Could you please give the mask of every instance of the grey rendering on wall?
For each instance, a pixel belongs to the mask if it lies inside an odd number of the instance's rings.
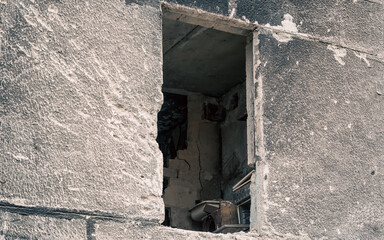
[[[0,0],[0,239],[384,239],[384,94],[384,4],[383,0],[308,1],[220,0],[216,1],[198,0],[116,0],[58,1]]]

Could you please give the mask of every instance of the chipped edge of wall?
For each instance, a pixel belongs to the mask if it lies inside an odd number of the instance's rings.
[[[264,172],[267,168],[265,160],[266,157],[264,145],[263,113],[263,105],[264,101],[262,81],[262,76],[260,71],[261,65],[261,61],[259,58],[259,34],[256,30],[253,34],[253,56],[254,61],[253,66],[253,85],[255,89],[254,104],[254,138],[256,163],[255,166],[256,170],[252,177],[253,184],[251,189],[252,205],[256,203],[256,206],[252,207],[253,212],[251,212],[251,229],[256,230],[259,234],[263,234],[268,231],[264,230],[265,222],[264,201],[266,197],[266,187],[263,180]]]
[[[270,26],[270,24],[269,23],[264,26],[274,30],[272,34],[273,37],[279,42],[287,43],[288,42],[292,40],[293,38],[292,39],[293,34],[299,34],[296,24],[293,21],[293,17],[289,14],[284,14],[284,20],[282,21],[280,26]],[[307,34],[300,34],[303,36],[307,37]]]
[[[342,64],[340,65],[345,65],[345,61],[343,59],[347,54],[347,50],[344,48],[340,48],[336,46],[332,45],[329,45],[328,44],[327,49],[332,51],[334,53],[334,57],[338,63]]]

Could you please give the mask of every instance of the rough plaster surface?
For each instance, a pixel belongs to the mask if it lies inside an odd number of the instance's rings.
[[[1,0],[0,5],[0,161],[0,198],[2,202],[26,206],[87,210],[93,213],[107,212],[128,217],[142,217],[143,221],[122,223],[101,221],[94,224],[94,234],[88,234],[88,239],[208,239],[258,239],[256,234],[216,235],[163,228],[147,223],[162,220],[163,206],[161,197],[162,159],[155,140],[157,112],[161,104],[161,22],[159,1],[30,1]],[[259,229],[266,239],[384,239],[383,169],[383,60],[383,2],[377,0],[296,2],[292,1],[197,1],[171,0],[181,4],[266,25],[281,26],[285,14],[289,14],[298,31],[326,42],[322,43],[294,38],[286,43],[278,42],[271,33],[262,32],[257,52],[260,56],[257,79],[262,79],[264,107],[263,115],[266,156],[258,167],[259,176],[252,178],[263,191],[254,191],[254,201],[258,199]],[[18,221],[19,215],[3,212],[0,217],[2,226],[1,233],[51,238],[39,232],[42,228],[60,238],[61,233],[81,239],[84,230],[77,230],[77,226],[83,226],[82,220],[48,219],[42,216],[23,216],[24,220]],[[5,233],[4,222],[10,230]]]
[[[30,216],[20,215],[16,213],[12,213],[3,211],[0,211],[0,239],[73,239],[86,239],[86,230],[85,221],[77,219],[73,220],[61,219],[34,215]]]
[[[259,47],[261,66],[260,71],[263,81],[264,107],[264,128],[266,157],[260,166],[268,169],[262,179],[267,183],[263,202],[264,220],[263,231],[279,235],[290,234],[306,236],[316,239],[323,237],[335,239],[382,239],[384,235],[384,211],[383,185],[384,151],[382,147],[384,143],[383,126],[384,99],[380,93],[384,87],[383,77],[384,63],[369,59],[369,66],[350,50],[344,50],[346,54],[339,54],[337,60],[326,44],[296,39],[286,44],[280,44],[270,35],[261,34]]]
[[[149,225],[144,225],[139,222],[121,223],[110,223],[105,222],[101,223],[96,223],[96,235],[98,238],[107,240],[109,239],[113,240],[126,239],[156,239],[154,240],[185,239],[191,240],[200,239],[210,239],[217,240],[221,239],[228,240],[249,240],[253,239],[257,240],[262,239],[259,235],[255,233],[251,234],[242,232],[243,233],[231,234],[214,234],[201,232],[191,231],[184,230],[166,227],[155,226]]]
[[[339,1],[328,0],[312,1],[295,1],[265,0],[223,0],[219,1],[199,0],[169,0],[166,2],[178,3],[186,6],[200,8],[210,12],[221,14],[265,25],[278,26],[284,20],[286,13],[293,17],[293,22],[297,25],[298,33],[308,34],[320,38],[325,41],[330,41],[336,44],[343,45],[376,55],[383,59],[384,57],[384,2],[380,0],[361,0]]]
[[[161,86],[161,27],[160,8],[146,5],[128,4],[122,1],[13,1],[9,0],[0,5],[1,18],[0,89],[0,155],[1,161],[0,176],[2,183],[0,187],[0,200],[19,205],[40,206],[106,212],[133,217],[147,217],[159,222],[163,217],[163,205],[161,197],[162,181],[162,158],[156,142],[156,117],[162,101]]]

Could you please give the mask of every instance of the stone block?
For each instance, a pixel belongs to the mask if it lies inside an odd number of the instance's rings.
[[[162,101],[161,86],[162,82],[161,21],[160,8],[145,4],[127,4],[121,0],[73,1],[22,1],[1,1],[0,6],[1,17],[0,92],[0,154],[1,158],[0,181],[5,183],[0,186],[0,200],[19,205],[38,206],[108,212],[124,215],[145,217],[161,219],[163,210],[162,191],[162,157],[155,139],[157,133],[156,120]]]
[[[183,239],[192,240],[196,239],[223,240],[251,240],[272,239],[270,238],[261,238],[258,234],[254,233],[247,233],[241,232],[233,234],[215,234],[203,232],[183,230],[174,228],[160,226],[151,224],[132,221],[129,221],[125,223],[105,222],[100,222],[96,224],[96,239],[110,240],[143,239],[165,240],[174,239]]]
[[[15,213],[0,210],[0,239],[63,239],[87,239],[86,230],[86,224],[85,220],[77,219],[68,220],[68,219],[36,215],[22,215]]]
[[[294,39],[286,44],[280,44],[272,35],[259,35],[260,64],[259,79],[262,79],[264,111],[263,115],[266,158],[257,167],[257,186],[254,203],[265,202],[265,215],[274,232],[299,235],[305,233],[311,238],[335,238],[352,239],[356,237],[356,232],[360,231],[359,236],[371,235],[370,239],[379,239],[383,236],[380,230],[374,231],[362,226],[383,226],[383,203],[381,194],[382,190],[383,174],[377,174],[375,170],[384,168],[383,158],[384,154],[384,140],[382,130],[384,126],[384,97],[379,94],[384,88],[383,76],[384,63],[367,57],[364,61],[359,54],[349,49],[342,49],[319,42]],[[268,191],[267,199],[259,199],[263,191]]]

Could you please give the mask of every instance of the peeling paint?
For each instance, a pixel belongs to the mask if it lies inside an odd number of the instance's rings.
[[[334,53],[334,57],[341,65],[345,65],[345,63],[343,59],[341,58],[344,58],[347,54],[347,52],[345,48],[340,48],[333,45],[329,45],[328,44],[327,49],[332,51]]]
[[[228,10],[229,16],[230,18],[234,18],[236,16],[237,8],[237,0],[229,0],[228,3]]]
[[[284,20],[282,21],[280,26],[271,26],[270,24],[266,24],[266,27],[270,27],[274,29],[275,30],[280,30],[280,32],[274,32],[272,36],[280,42],[290,42],[288,41],[292,40],[292,35],[289,33],[298,33],[298,30],[296,25],[293,21],[293,17],[289,14],[285,14],[284,16]]]
[[[245,17],[247,16],[242,16],[242,21],[243,19],[246,23],[250,23],[250,20]]]
[[[232,8],[232,9],[229,16],[231,18],[235,17],[236,12],[236,8]]]
[[[359,59],[364,61],[367,65],[369,67],[371,66],[369,61],[367,59],[367,55],[366,53],[354,52],[355,56],[359,58]]]

